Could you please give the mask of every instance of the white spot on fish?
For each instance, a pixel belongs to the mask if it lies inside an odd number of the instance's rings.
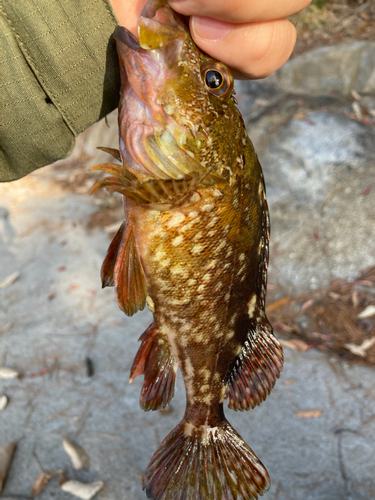
[[[156,251],[154,255],[153,254],[153,259],[158,262],[162,261],[165,256],[166,256],[166,252],[161,248],[159,247]]]
[[[151,297],[149,296],[146,297],[146,302],[150,311],[153,313],[155,312],[155,305]]]
[[[242,345],[241,344],[236,347],[236,351],[235,351],[237,356],[241,353],[242,349]]]
[[[201,208],[202,211],[211,211],[215,206],[215,204],[213,203],[208,203],[210,204],[203,205]]]
[[[170,271],[172,275],[180,275],[185,276],[187,275],[187,271],[186,267],[185,267],[180,264],[178,264],[172,267],[171,267]]]
[[[189,297],[185,297],[180,299],[177,298],[171,299],[170,303],[175,306],[179,306],[188,304],[191,300],[191,298]]]
[[[184,236],[180,235],[176,237],[172,240],[172,246],[176,247],[180,245],[183,241],[183,237]]]
[[[235,334],[235,331],[232,329],[230,330],[226,333],[226,338],[229,339],[233,338]]]
[[[195,427],[192,423],[188,422],[186,422],[184,428],[184,433],[186,437],[191,437],[195,429]]]
[[[194,254],[198,254],[200,253],[204,250],[204,246],[200,244],[196,244],[198,245],[194,245],[192,249],[191,248],[191,252]]]
[[[220,218],[216,216],[215,215],[207,225],[206,227],[209,229],[210,229],[216,225],[216,223],[219,219]]]
[[[182,213],[178,212],[174,214],[173,215],[169,222],[167,223],[167,227],[170,228],[176,227],[180,225],[185,219],[187,217]]]
[[[248,303],[248,314],[250,318],[252,318],[254,314],[255,310],[256,302],[256,294],[253,294],[251,298]]]
[[[206,382],[210,379],[211,373],[208,369],[204,368],[203,367],[200,371],[199,369],[199,373],[203,379],[204,382]]]
[[[216,248],[215,247],[214,253],[220,253],[221,250],[225,247],[227,243],[225,239],[221,241]]]

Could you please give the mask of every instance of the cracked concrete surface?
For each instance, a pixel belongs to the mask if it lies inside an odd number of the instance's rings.
[[[137,405],[143,377],[128,385],[129,370],[137,349],[137,339],[150,323],[152,315],[146,310],[129,319],[117,308],[112,289],[100,290],[99,269],[111,238],[102,230],[87,231],[86,219],[98,209],[89,195],[65,192],[56,182],[53,168],[47,167],[15,183],[0,186],[1,225],[0,248],[1,261],[0,281],[15,271],[21,272],[19,278],[10,286],[0,290],[0,327],[11,322],[11,328],[0,334],[0,364],[14,368],[22,374],[22,379],[0,380],[0,392],[9,395],[9,405],[0,415],[0,448],[9,440],[17,440],[18,446],[2,498],[8,500],[30,498],[31,487],[40,471],[33,457],[34,450],[45,469],[65,469],[67,477],[87,482],[101,479],[106,484],[96,498],[103,500],[140,500],[146,498],[141,488],[141,477],[153,453],[162,439],[181,420],[184,409],[184,388],[180,375],[170,414],[144,413]],[[316,351],[296,352],[285,349],[285,367],[281,378],[269,398],[253,411],[241,413],[225,411],[229,420],[267,467],[272,480],[272,488],[263,498],[267,500],[368,500],[375,497],[375,378],[373,369],[347,364]],[[63,434],[80,444],[90,456],[90,468],[82,471],[74,471],[62,447]],[[40,499],[68,500],[72,496],[61,491],[56,477],[40,495]],[[85,360],[87,356],[94,362],[94,376],[88,377]],[[320,409],[316,418],[304,418],[296,413]]]

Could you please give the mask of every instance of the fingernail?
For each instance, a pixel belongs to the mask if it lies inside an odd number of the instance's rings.
[[[223,39],[228,33],[230,28],[230,24],[226,22],[207,17],[193,16],[192,19],[191,28],[193,32],[196,37],[205,40],[214,41],[218,41]]]

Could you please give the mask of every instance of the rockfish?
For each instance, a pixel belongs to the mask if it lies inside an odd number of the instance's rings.
[[[148,497],[157,500],[254,500],[268,489],[270,482],[266,468],[224,417],[223,404],[226,398],[230,409],[248,410],[261,403],[269,394],[281,372],[283,361],[282,350],[265,315],[269,230],[269,217],[261,168],[236,103],[231,72],[225,65],[209,57],[196,47],[182,18],[173,12],[165,0],[150,0],[143,9],[138,21],[138,39],[124,27],[117,27],[115,33],[122,81],[119,111],[120,151],[103,148],[121,162],[104,164],[94,167],[112,174],[96,182],[92,190],[102,187],[124,194],[125,220],[111,244],[101,270],[103,286],[114,286],[119,307],[129,316],[144,308],[147,303],[154,316],[154,321],[140,338],[141,344],[131,370],[130,381],[140,374],[145,374],[139,405],[145,410],[154,410],[166,406],[173,397],[177,368],[181,370],[185,383],[187,404],[184,418],[163,441],[151,460],[145,474],[144,485]]]

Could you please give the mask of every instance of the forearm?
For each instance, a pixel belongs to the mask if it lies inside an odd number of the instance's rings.
[[[115,45],[111,39],[117,20],[108,2],[104,0],[41,0],[16,3],[12,0],[0,0],[0,25],[2,57],[0,64],[0,76],[2,89],[0,96],[1,125],[0,130],[0,181],[14,180],[42,166],[67,156],[74,147],[74,137],[117,107],[119,95],[118,63]]]

